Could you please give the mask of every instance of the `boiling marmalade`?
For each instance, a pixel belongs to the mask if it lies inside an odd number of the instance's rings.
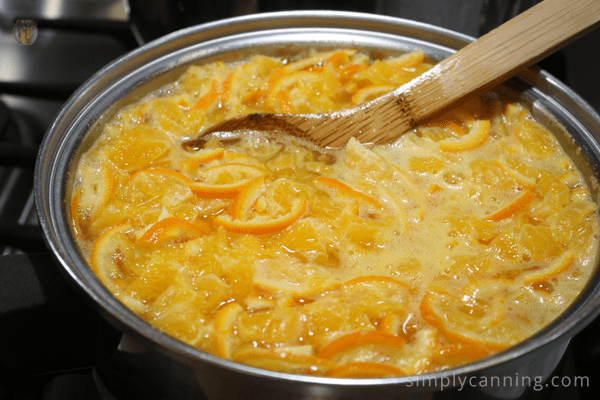
[[[244,63],[191,66],[177,82],[120,111],[79,163],[71,201],[72,227],[81,249],[97,276],[117,298],[150,324],[187,343],[215,355],[257,367],[286,372],[341,377],[378,377],[418,374],[445,369],[485,357],[520,342],[545,326],[567,307],[583,287],[594,265],[598,238],[597,208],[580,173],[550,132],[521,105],[503,102],[499,96],[489,93],[403,135],[395,144],[371,147],[352,139],[344,149],[324,149],[279,133],[240,132],[196,140],[203,129],[226,118],[254,112],[305,113],[333,111],[365,102],[405,83],[431,67],[420,51],[384,60],[373,60],[354,50],[336,50],[290,60],[257,55]]]

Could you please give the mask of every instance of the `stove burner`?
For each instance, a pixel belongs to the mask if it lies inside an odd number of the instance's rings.
[[[33,185],[33,169],[37,155],[37,147],[26,144],[35,142],[35,129],[21,129],[21,124],[17,123],[11,111],[4,102],[0,101],[0,237],[0,248],[4,248],[2,253],[7,254],[16,249],[28,252],[45,251],[45,245],[38,227],[25,222],[28,222],[23,214],[23,206],[31,203],[29,207],[33,207],[31,189]]]

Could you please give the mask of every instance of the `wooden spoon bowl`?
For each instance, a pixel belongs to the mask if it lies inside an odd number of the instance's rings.
[[[468,95],[479,93],[513,76],[526,67],[531,65],[596,27],[600,20],[600,0],[545,0],[468,45],[442,61],[430,70],[397,89],[371,101],[353,108],[330,113],[316,114],[250,114],[217,123],[203,132],[201,136],[218,132],[230,132],[243,129],[281,131],[308,140],[322,147],[343,147],[352,136],[364,143],[382,144],[392,142],[417,124],[450,106]]]

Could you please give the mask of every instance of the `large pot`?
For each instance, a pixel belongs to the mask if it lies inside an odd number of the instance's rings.
[[[218,60],[234,61],[258,52],[273,55],[292,54],[306,48],[356,47],[380,56],[421,48],[431,59],[442,59],[473,39],[466,36],[428,25],[399,19],[363,14],[318,11],[265,14],[231,19],[185,29],[156,40],[122,57],[101,70],[76,91],[64,106],[44,138],[35,171],[35,195],[40,221],[49,249],[67,277],[100,314],[124,333],[119,349],[108,364],[96,370],[97,377],[105,394],[130,398],[203,398],[280,398],[290,399],[357,398],[428,398],[442,394],[487,396],[493,398],[514,399],[539,391],[545,384],[560,360],[571,338],[600,313],[600,273],[597,267],[589,283],[570,308],[545,329],[522,343],[498,354],[459,368],[420,376],[379,379],[337,379],[294,375],[262,370],[214,357],[164,334],[141,319],[119,302],[97,279],[76,247],[69,225],[69,200],[73,183],[73,171],[80,156],[98,136],[104,122],[110,119],[118,109],[173,80],[191,64]],[[509,83],[507,87],[529,105],[534,115],[554,132],[586,178],[597,202],[600,150],[597,139],[600,134],[600,118],[581,98],[545,72],[531,69]]]

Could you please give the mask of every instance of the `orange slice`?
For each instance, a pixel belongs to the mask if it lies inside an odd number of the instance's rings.
[[[346,364],[331,369],[324,375],[329,377],[344,378],[374,378],[383,377],[400,376],[405,375],[401,369],[387,364],[371,362],[355,362]]]
[[[244,310],[242,306],[236,303],[228,304],[220,310],[215,318],[214,323],[215,334],[214,341],[215,351],[218,356],[225,358],[231,358],[232,352],[232,342],[231,335],[233,334],[232,330],[237,318]]]
[[[484,347],[491,350],[502,350],[524,339],[528,334],[523,327],[504,319],[504,313],[493,305],[483,302],[472,304],[471,298],[465,299],[456,297],[446,293],[434,292],[427,292],[420,303],[420,312],[424,320],[450,338],[461,342]]]
[[[520,210],[524,209],[528,205],[535,199],[535,192],[532,190],[526,190],[523,194],[511,203],[495,213],[485,217],[484,219],[489,221],[493,221],[497,222],[512,216]]]
[[[291,211],[279,217],[274,218],[266,217],[256,217],[246,221],[234,220],[228,215],[220,215],[214,218],[213,225],[218,228],[222,228],[232,232],[255,235],[275,233],[282,231],[295,223],[306,211],[308,207],[307,201],[303,199],[297,198],[293,201]]]
[[[127,135],[122,135],[115,140],[110,146],[107,158],[117,167],[123,170],[133,170],[145,167],[156,161],[168,151],[172,145],[169,139],[159,131],[146,125],[136,125],[133,129],[127,130]]]
[[[546,280],[556,276],[568,270],[573,264],[575,260],[575,255],[571,251],[567,251],[569,252],[564,253],[561,257],[548,267],[533,271],[526,274],[522,277],[523,285],[530,285],[536,282]]]
[[[361,203],[366,205],[371,208],[378,210],[384,210],[384,206],[378,201],[372,197],[354,189],[338,180],[330,177],[321,176],[321,177],[315,179],[315,185],[325,191],[331,191],[344,197],[354,199]]]
[[[204,232],[194,225],[184,220],[173,217],[168,217],[157,222],[149,229],[137,240],[137,244],[143,247],[152,247],[163,246],[167,244],[177,243],[181,243],[198,238],[204,234]]]
[[[370,345],[376,345],[401,349],[405,346],[405,340],[397,336],[382,332],[376,331],[369,331],[367,332],[355,332],[341,337],[331,342],[321,349],[318,354],[319,358],[331,359],[340,354],[361,346]]]
[[[114,292],[118,290],[118,288],[130,274],[127,267],[135,256],[134,251],[134,241],[132,235],[133,228],[131,224],[127,222],[109,229],[99,236],[94,243],[90,256],[91,267],[103,283]]]
[[[475,120],[468,134],[455,138],[451,138],[445,139],[439,142],[439,149],[443,151],[454,152],[458,152],[475,149],[482,144],[488,138],[491,126],[490,120]]]
[[[79,170],[81,183],[79,192],[78,205],[77,210],[89,210],[92,217],[108,203],[115,190],[117,185],[114,172],[107,164],[102,164],[99,169],[88,165],[83,165]]]
[[[211,198],[235,198],[239,192],[251,183],[255,178],[267,176],[267,171],[254,166],[242,164],[225,164],[207,168],[200,172],[201,182],[193,182],[188,185],[193,192],[200,197]]]

